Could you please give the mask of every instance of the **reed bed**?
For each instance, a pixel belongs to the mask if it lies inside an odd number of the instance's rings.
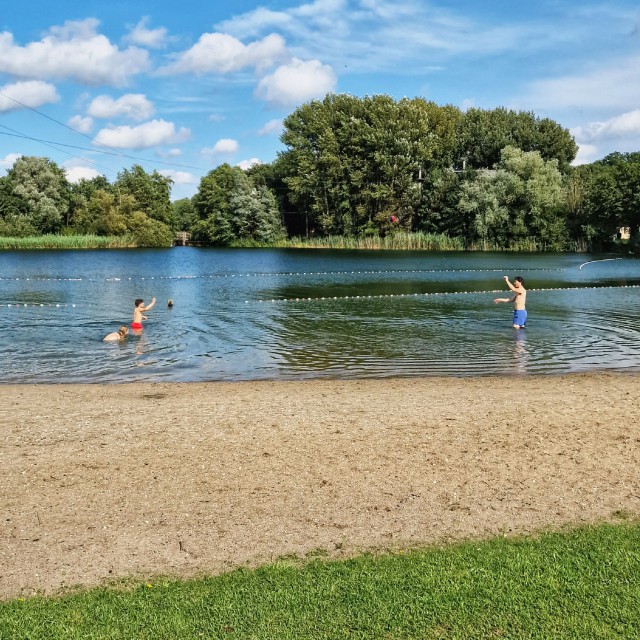
[[[442,234],[433,234],[418,232],[411,233],[405,232],[397,232],[384,236],[375,235],[367,236],[331,236],[306,238],[294,237],[284,241],[277,246],[293,248],[344,249],[386,250],[420,250],[443,251],[454,251],[465,250],[463,239]]]
[[[137,246],[136,241],[130,236],[111,236],[77,235],[72,236],[48,234],[43,236],[17,237],[0,237],[0,250],[70,249],[102,249],[125,248],[133,248]]]

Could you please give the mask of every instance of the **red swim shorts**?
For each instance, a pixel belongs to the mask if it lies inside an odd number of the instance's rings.
[[[142,329],[143,327],[144,326],[140,323],[134,322],[131,323],[131,328],[134,329]]]

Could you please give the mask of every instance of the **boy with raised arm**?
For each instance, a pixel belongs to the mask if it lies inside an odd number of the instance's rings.
[[[142,322],[143,318],[145,320],[148,318],[142,314],[149,310],[154,306],[156,302],[156,298],[154,297],[149,305],[148,304],[145,308],[143,299],[136,299],[133,317],[133,320],[131,324],[132,329],[137,330],[142,330],[143,327]]]
[[[510,298],[495,298],[493,303],[508,302],[514,302],[513,327],[517,329],[526,328],[527,312],[525,307],[526,303],[526,290],[524,287],[524,282],[522,276],[515,276],[513,285],[509,280],[508,276],[504,275],[503,278],[507,285],[514,295]]]

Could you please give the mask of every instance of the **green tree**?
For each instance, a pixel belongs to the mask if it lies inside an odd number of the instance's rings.
[[[584,220],[594,231],[595,236],[601,243],[605,243],[614,236],[620,227],[629,227],[635,243],[640,235],[640,153],[612,153],[601,160],[579,169],[586,182],[584,201]]]
[[[90,227],[91,223],[88,208],[89,202],[96,191],[101,190],[108,193],[113,189],[105,176],[97,176],[90,179],[82,179],[75,183],[70,184],[70,204],[65,225],[78,232],[83,232],[83,229]]]
[[[346,95],[329,95],[322,101],[313,101],[300,107],[284,121],[284,131],[281,138],[287,148],[285,161],[292,172],[283,180],[289,186],[291,202],[310,213],[312,224],[323,233],[352,234],[374,229],[391,213],[398,214],[406,228],[412,228],[419,201],[419,187],[416,178],[419,167],[427,164],[432,156],[434,132],[429,129],[428,103],[420,99],[395,101],[388,96],[380,95],[361,99]]]
[[[561,170],[566,171],[577,152],[577,146],[569,131],[548,118],[540,119],[530,112],[518,112],[502,108],[487,110],[471,108],[460,118],[457,136],[458,146],[456,164],[462,166],[463,159],[468,167],[492,169],[500,160],[501,151],[508,145],[527,151],[538,151],[544,160],[556,159]]]
[[[565,248],[568,237],[568,229],[566,223],[566,193],[557,160],[545,161],[537,151],[525,152],[510,145],[503,149],[500,162],[496,166],[496,170],[480,170],[473,180],[466,181],[463,185],[459,205],[461,212],[474,215],[474,228],[477,235],[484,243],[490,242],[507,248],[511,242],[531,237],[546,248],[558,250]]]
[[[55,233],[59,231],[65,222],[69,205],[70,189],[64,171],[55,163],[47,158],[28,156],[22,156],[16,160],[13,166],[7,173],[6,178],[9,190],[13,197],[21,201],[20,206],[13,212],[20,211],[26,222],[38,233]]]
[[[114,184],[114,189],[119,199],[125,194],[132,195],[136,202],[136,207],[150,218],[161,222],[167,225],[171,225],[171,215],[172,211],[170,197],[173,182],[171,178],[162,175],[156,171],[149,174],[139,165],[134,165],[130,170],[125,169],[119,173]]]
[[[8,237],[24,237],[36,234],[38,233],[30,220],[27,202],[13,192],[13,186],[6,175],[0,178],[0,235]]]
[[[235,185],[234,176],[234,171],[230,165],[224,163],[204,176],[201,180],[198,191],[193,198],[197,218],[190,229],[193,239],[205,241],[214,245],[227,246],[232,242],[235,236],[231,210],[230,199]]]
[[[242,239],[250,239],[263,243],[273,242],[282,238],[284,234],[279,211],[275,197],[264,185],[256,186],[251,179],[240,168],[234,171],[234,187],[230,200],[230,208],[236,237]]]
[[[172,227],[177,231],[187,231],[194,224],[197,215],[195,206],[193,200],[190,198],[182,198],[171,203],[172,211]]]

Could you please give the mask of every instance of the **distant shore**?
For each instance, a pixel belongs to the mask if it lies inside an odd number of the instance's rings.
[[[90,586],[128,576],[191,576],[268,562],[280,556],[322,550],[331,556],[349,555],[365,549],[395,548],[497,534],[506,535],[609,519],[620,513],[640,514],[640,375],[599,373],[538,377],[436,378],[334,381],[212,383],[142,383],[114,385],[0,385],[0,502],[3,506],[0,528],[0,598],[75,586]]]

